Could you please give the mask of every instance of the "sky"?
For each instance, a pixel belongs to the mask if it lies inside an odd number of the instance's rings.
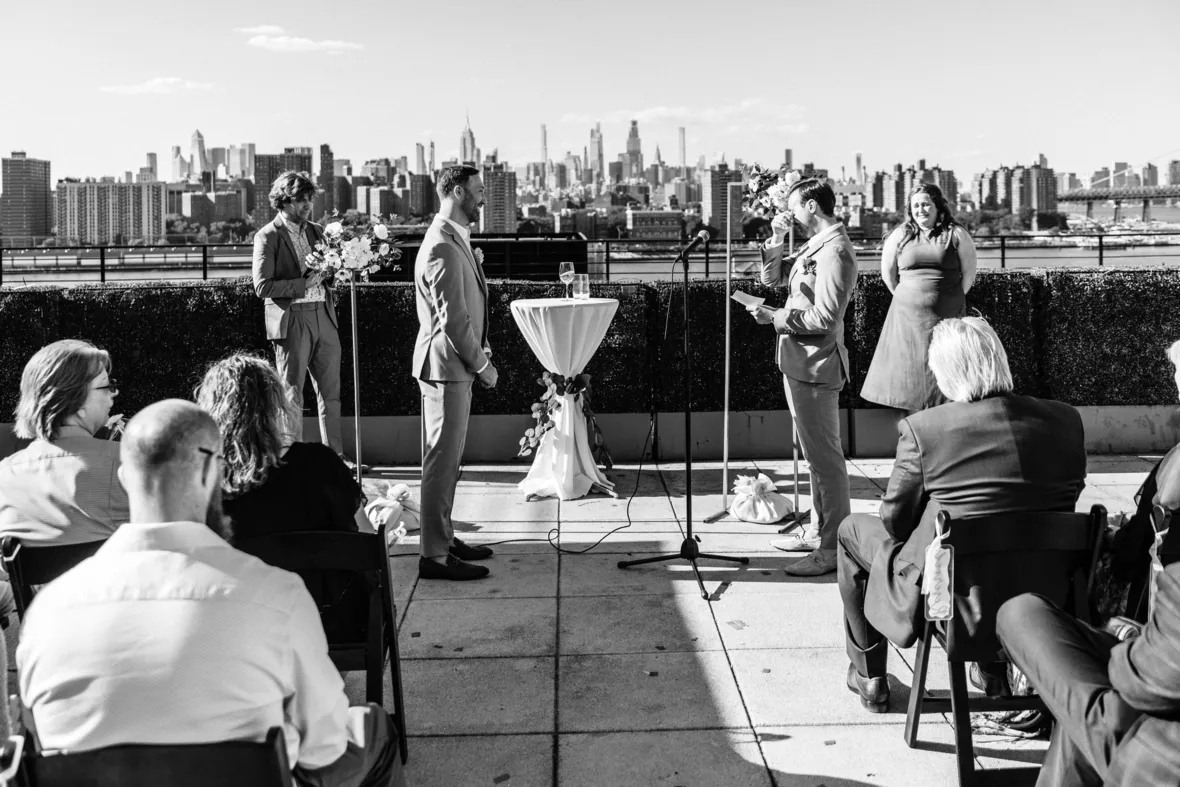
[[[1177,99],[1179,8],[1178,0],[999,0],[983,3],[888,0],[707,2],[684,0],[371,2],[216,0],[197,3],[122,0],[88,3],[8,3],[0,28],[0,154],[15,150],[52,162],[52,177],[95,177],[139,170],[148,151],[158,153],[162,175],[170,174],[169,147],[180,144],[187,158],[191,133],[199,128],[208,148],[255,141],[259,154],[327,143],[357,168],[368,158],[408,156],[413,169],[416,142],[435,141],[438,162],[456,156],[467,115],[480,148],[516,166],[541,159],[541,124],[547,124],[550,159],[581,153],[594,123],[601,122],[607,161],[623,151],[630,120],[638,120],[646,164],[658,144],[665,162],[678,164],[677,127],[686,126],[688,163],[735,159],[777,166],[790,147],[796,160],[852,176],[857,151],[869,172],[926,158],[927,165],[954,169],[961,181],[988,167],[1026,163],[1043,153],[1055,169],[1085,175],[1114,161],[1165,165],[1180,156],[1180,103]]]

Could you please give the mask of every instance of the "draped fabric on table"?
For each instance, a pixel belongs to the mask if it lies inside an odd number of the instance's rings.
[[[536,356],[548,371],[569,378],[581,373],[601,343],[618,307],[618,301],[613,299],[524,299],[511,302],[511,311],[523,335]],[[613,484],[599,470],[593,456],[583,408],[573,394],[562,396],[562,408],[553,414],[554,427],[545,433],[539,445],[530,472],[518,487],[526,494],[568,500],[584,496],[596,485],[613,495]]]

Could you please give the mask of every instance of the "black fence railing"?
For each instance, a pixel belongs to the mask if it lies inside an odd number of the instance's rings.
[[[0,249],[0,285],[69,284],[87,282],[214,279],[250,275],[253,244],[205,244],[201,245],[116,246],[89,246]],[[483,251],[485,273],[491,278],[530,280],[555,280],[559,262],[573,261],[576,269],[599,281],[651,281],[669,276],[683,240],[589,239],[575,234],[535,236],[509,235],[474,235],[472,244]],[[1125,266],[1180,265],[1180,231],[1132,233],[1070,233],[1036,236],[975,236],[980,267],[1019,268],[1070,266]],[[728,242],[717,238],[689,256],[689,276],[709,278],[725,275]],[[403,253],[399,270],[383,271],[373,276],[374,281],[409,280],[422,235],[397,237]],[[733,240],[734,275],[756,275],[760,258],[758,240]],[[854,240],[861,268],[875,268],[880,262],[881,240]]]

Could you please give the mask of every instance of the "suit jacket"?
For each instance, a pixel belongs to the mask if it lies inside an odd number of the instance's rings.
[[[1155,605],[1150,619],[1140,636],[1116,645],[1111,652],[1108,666],[1111,683],[1123,701],[1144,714],[1130,729],[1119,743],[1112,757],[1106,783],[1116,785],[1176,784],[1180,771],[1180,565],[1171,565],[1160,575]]]
[[[878,552],[871,567],[865,610],[866,616],[880,632],[903,648],[913,644],[921,617],[920,590],[925,551],[934,538],[937,512],[945,509],[953,518],[1036,511],[1073,511],[1085,484],[1086,460],[1083,425],[1078,411],[1065,403],[1009,394],[966,403],[953,402],[922,411],[898,422],[899,439],[893,471],[879,513],[892,541]]]
[[[289,321],[289,311],[292,301],[306,294],[307,282],[303,275],[303,269],[288,231],[284,223],[277,217],[255,233],[252,267],[254,288],[258,296],[265,299],[265,322],[267,339],[281,340],[286,338]],[[312,247],[323,238],[323,230],[316,224],[307,221],[307,234]],[[325,299],[328,315],[334,326],[338,327],[333,301],[330,291]]]
[[[425,236],[417,254],[414,272],[417,311],[420,326],[413,357],[413,375],[420,380],[443,381],[471,381],[488,362],[488,286],[482,270],[465,243],[445,220],[437,216]]]
[[[790,288],[786,306],[776,314],[775,327],[779,334],[776,357],[778,367],[786,377],[839,390],[850,377],[847,351],[844,344],[844,316],[857,282],[857,265],[853,246],[842,224],[818,244],[805,246],[793,261],[783,259],[784,245],[762,249],[761,283],[767,286],[785,286]]]

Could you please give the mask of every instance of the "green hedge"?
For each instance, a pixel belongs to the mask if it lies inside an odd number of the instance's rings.
[[[979,310],[996,328],[1008,352],[1018,391],[1083,405],[1158,405],[1175,403],[1177,397],[1165,348],[1180,335],[1180,318],[1173,316],[1174,304],[1180,303],[1180,271],[1167,269],[981,271],[968,297],[968,308]],[[129,414],[162,397],[189,397],[207,364],[240,349],[274,355],[264,337],[262,304],[245,278],[218,282],[87,285],[0,290],[0,420],[12,419],[22,367],[37,348],[58,338],[85,338],[110,351],[122,392],[116,409]],[[593,295],[621,301],[610,331],[586,370],[594,379],[594,402],[597,412],[677,412],[683,408],[683,308],[681,283],[593,284]],[[418,326],[411,283],[375,283],[358,287],[363,415],[407,415],[419,412],[419,395],[410,367]],[[516,327],[508,306],[518,298],[554,297],[563,291],[559,283],[492,281],[490,337],[501,381],[495,390],[476,392],[474,413],[526,413],[542,391],[536,383],[541,367]],[[774,364],[775,336],[769,327],[757,325],[738,304],[731,307],[731,410],[773,410],[785,407],[781,379]],[[698,281],[691,283],[692,409],[715,412],[723,406],[724,282]],[[842,407],[874,407],[857,395],[868,369],[890,301],[878,273],[863,271],[844,323],[853,381],[842,394]],[[345,358],[342,371],[344,413],[353,414],[350,303],[346,290],[337,303]],[[780,305],[784,295],[744,278],[734,286]],[[314,402],[309,385],[305,400],[311,415]]]

